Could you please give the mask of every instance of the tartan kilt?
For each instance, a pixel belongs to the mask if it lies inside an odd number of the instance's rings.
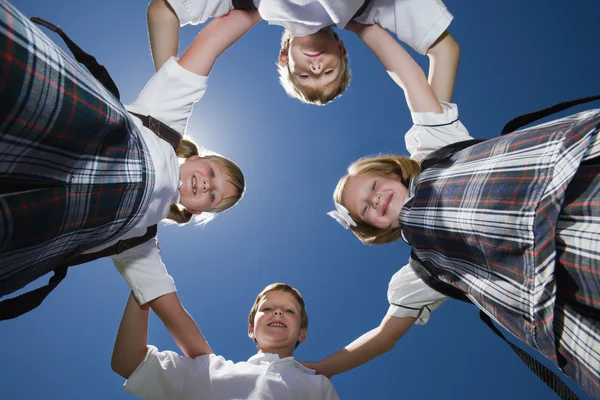
[[[409,188],[410,199],[401,210],[400,219],[403,234],[420,260],[427,261],[430,274],[468,295],[473,302],[514,335],[543,354],[575,380],[594,398],[600,398],[600,212],[600,184],[598,160],[600,156],[600,110],[590,110],[480,143],[456,153],[450,159],[426,169],[414,179]]]
[[[78,63],[68,56],[13,6],[4,0],[0,1],[0,296],[13,292],[73,257],[89,249],[120,237],[136,225],[147,208],[154,185],[154,168],[140,133],[122,105]]]

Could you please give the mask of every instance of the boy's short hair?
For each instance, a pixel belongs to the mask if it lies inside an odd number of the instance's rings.
[[[326,93],[318,88],[303,88],[297,84],[294,80],[288,64],[284,65],[277,64],[280,83],[286,92],[290,97],[298,99],[303,102],[316,105],[325,105],[343,94],[349,85],[351,76],[351,72],[349,66],[347,52],[341,57],[340,72],[338,79],[338,85],[336,89],[330,93]],[[281,42],[281,50],[289,51],[289,48],[292,36],[288,30],[284,30]],[[339,40],[337,33],[332,29],[335,40]]]
[[[304,301],[302,296],[298,290],[291,286],[287,284],[283,283],[273,283],[264,288],[257,296],[248,316],[248,324],[254,328],[254,319],[258,310],[258,305],[266,293],[277,290],[289,293],[293,295],[293,296],[300,306],[301,310],[300,309],[301,324],[300,329],[308,329],[308,316],[306,310]],[[301,342],[296,342],[296,348],[300,343]]]
[[[399,178],[402,184],[408,189],[410,180],[417,176],[421,171],[420,163],[406,156],[388,155],[379,155],[377,156],[369,156],[361,158],[352,163],[348,168],[347,174],[340,179],[334,191],[333,196],[334,202],[343,205],[342,200],[344,190],[349,180],[358,175],[366,173],[370,173],[385,177],[395,176]],[[380,229],[361,221],[360,217],[350,213],[351,218],[356,222],[357,226],[350,228],[357,238],[364,244],[381,244],[393,242],[397,240],[401,237],[401,232],[400,228],[394,228]]]

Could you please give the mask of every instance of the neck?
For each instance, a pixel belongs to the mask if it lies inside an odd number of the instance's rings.
[[[267,353],[276,354],[281,358],[279,359],[293,356],[294,349],[294,345],[290,348],[277,348],[261,347],[257,350],[261,353]]]

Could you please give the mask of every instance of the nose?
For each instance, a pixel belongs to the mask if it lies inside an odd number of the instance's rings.
[[[213,185],[211,181],[209,179],[205,178],[202,181],[202,188],[203,192],[207,192],[212,190],[213,189]]]
[[[372,207],[376,209],[378,206],[380,202],[380,195],[377,193],[372,193],[369,198],[369,202]]]
[[[281,309],[279,308],[274,308],[273,314],[276,315],[281,315],[283,314]]]
[[[311,64],[310,67],[312,73],[317,74],[321,73],[322,69],[322,64],[319,60],[318,62],[314,63]]]

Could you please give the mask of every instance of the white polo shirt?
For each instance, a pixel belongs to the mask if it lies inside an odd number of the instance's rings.
[[[406,147],[413,159],[420,161],[435,150],[453,143],[473,139],[460,121],[456,104],[441,102],[443,114],[427,113],[411,113],[414,125],[405,135]],[[390,305],[387,314],[394,317],[412,317],[417,318],[416,324],[424,324],[428,322],[431,313],[445,301],[447,297],[434,290],[425,284],[414,271],[408,263],[392,276],[388,288],[388,301]]]
[[[303,366],[292,357],[280,359],[278,355],[258,353],[245,362],[234,363],[214,354],[197,357],[193,359],[182,357],[171,351],[159,352],[155,346],[148,346],[148,351],[144,360],[137,368],[123,387],[133,394],[147,400],[199,400],[246,400],[250,399],[261,400],[335,400],[340,399],[329,379],[321,375],[315,375],[314,371]]]
[[[395,33],[399,40],[407,44],[421,54],[425,54],[428,49],[448,27],[453,18],[441,0],[372,0],[365,12],[355,20],[364,24],[378,24],[383,28]],[[271,24],[283,26],[294,36],[304,36],[312,34],[328,26],[335,25],[343,29],[362,5],[365,0],[253,0],[253,4],[257,7],[261,18]],[[202,23],[213,17],[218,17],[226,14],[233,8],[231,0],[168,0],[178,17],[181,25]]]

